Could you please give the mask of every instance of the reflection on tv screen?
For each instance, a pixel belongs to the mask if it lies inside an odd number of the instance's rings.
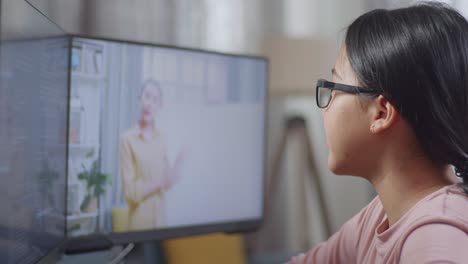
[[[65,192],[67,131],[68,71],[69,38],[43,38],[12,41],[2,41],[0,48],[0,175],[2,181],[0,188],[0,263],[35,263],[63,240],[65,236]]]

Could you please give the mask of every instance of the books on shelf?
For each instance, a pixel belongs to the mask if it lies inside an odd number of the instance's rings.
[[[89,77],[99,78],[104,76],[105,67],[104,66],[104,57],[103,55],[104,51],[104,47],[100,45],[92,43],[86,43],[82,42],[84,43],[75,44],[72,49],[71,64],[72,62],[72,71],[74,75]]]

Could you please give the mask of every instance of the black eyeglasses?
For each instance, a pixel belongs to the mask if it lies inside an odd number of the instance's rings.
[[[379,94],[378,92],[370,90],[362,87],[343,84],[332,82],[322,79],[317,80],[316,93],[316,103],[319,108],[327,108],[332,98],[332,91],[337,90],[349,93],[359,94],[360,93],[375,94]]]

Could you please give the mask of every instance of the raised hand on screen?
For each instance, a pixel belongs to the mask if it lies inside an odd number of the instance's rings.
[[[170,168],[169,170],[169,174],[170,182],[169,187],[171,187],[177,183],[180,179],[182,175],[182,173],[181,172],[188,153],[187,149],[185,147],[183,150],[179,152],[173,164]]]

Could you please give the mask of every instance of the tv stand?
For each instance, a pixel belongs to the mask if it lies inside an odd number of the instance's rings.
[[[161,242],[153,241],[148,241],[146,242],[138,243],[121,261],[115,263],[136,264],[165,264],[166,262]],[[93,263],[113,263],[112,261],[116,258],[119,253],[125,250],[125,246],[113,246],[115,247],[89,252],[82,251],[74,254],[64,254],[62,258],[57,264],[70,264]]]

